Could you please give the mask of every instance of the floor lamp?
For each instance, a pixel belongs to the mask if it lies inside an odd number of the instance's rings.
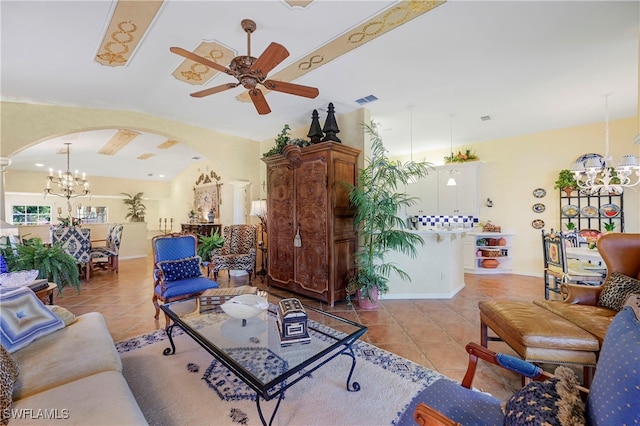
[[[266,223],[267,215],[267,204],[266,200],[256,200],[252,201],[250,215],[252,216],[256,216],[260,219],[261,225],[261,240],[258,244],[258,248],[260,249],[262,254],[261,259],[261,269],[255,273],[261,277],[261,282],[263,282],[267,272],[265,268],[266,246],[264,240],[264,235],[267,231]]]

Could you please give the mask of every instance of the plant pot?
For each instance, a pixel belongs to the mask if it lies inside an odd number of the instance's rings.
[[[566,193],[567,197],[570,197],[574,189],[573,187],[564,187],[563,190]]]
[[[482,267],[485,268],[490,269],[494,269],[498,267],[499,265],[499,261],[495,259],[484,259],[481,263]]]
[[[369,290],[369,296],[372,298],[367,297],[363,297],[359,288],[356,293],[358,300],[358,304],[360,308],[367,310],[377,309],[378,305],[378,288],[374,287]]]

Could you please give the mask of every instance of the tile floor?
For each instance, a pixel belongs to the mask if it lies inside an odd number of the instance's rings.
[[[476,275],[466,274],[465,279],[466,287],[451,299],[409,300],[382,300],[377,310],[367,311],[341,301],[332,306],[298,296],[304,302],[363,324],[369,328],[363,340],[442,373],[456,380],[461,380],[466,369],[468,359],[464,346],[471,341],[479,342],[480,328],[477,304],[481,300],[495,298],[527,300],[544,297],[542,278],[507,274],[497,275]],[[90,282],[82,281],[82,290],[79,295],[73,288],[65,288],[61,296],[56,293],[54,303],[65,307],[77,315],[96,310],[103,314],[115,343],[165,326],[162,314],[159,321],[153,318],[154,308],[151,301],[152,291],[152,255],[141,259],[120,260],[120,272],[96,271]],[[473,385],[503,400],[521,386],[519,377],[494,366],[483,364],[478,371]],[[228,278],[227,274],[219,276],[218,282],[222,287],[247,284],[247,276]],[[514,354],[504,343],[492,342],[489,348]],[[268,291],[287,297],[287,293],[271,287]],[[258,277],[253,284],[266,289]]]

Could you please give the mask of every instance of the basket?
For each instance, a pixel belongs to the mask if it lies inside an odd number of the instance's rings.
[[[494,225],[490,224],[487,224],[482,227],[483,232],[501,232],[501,227],[499,226]]]
[[[207,308],[212,308],[222,304],[236,296],[244,294],[257,294],[257,287],[247,286],[239,286],[241,287],[223,288],[208,289],[200,295],[201,310]]]
[[[501,250],[499,249],[481,249],[482,257],[501,257],[502,255]]]

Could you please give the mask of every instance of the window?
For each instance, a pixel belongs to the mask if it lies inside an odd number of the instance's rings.
[[[12,205],[12,223],[15,225],[30,225],[47,224],[51,223],[51,207],[48,205]]]

